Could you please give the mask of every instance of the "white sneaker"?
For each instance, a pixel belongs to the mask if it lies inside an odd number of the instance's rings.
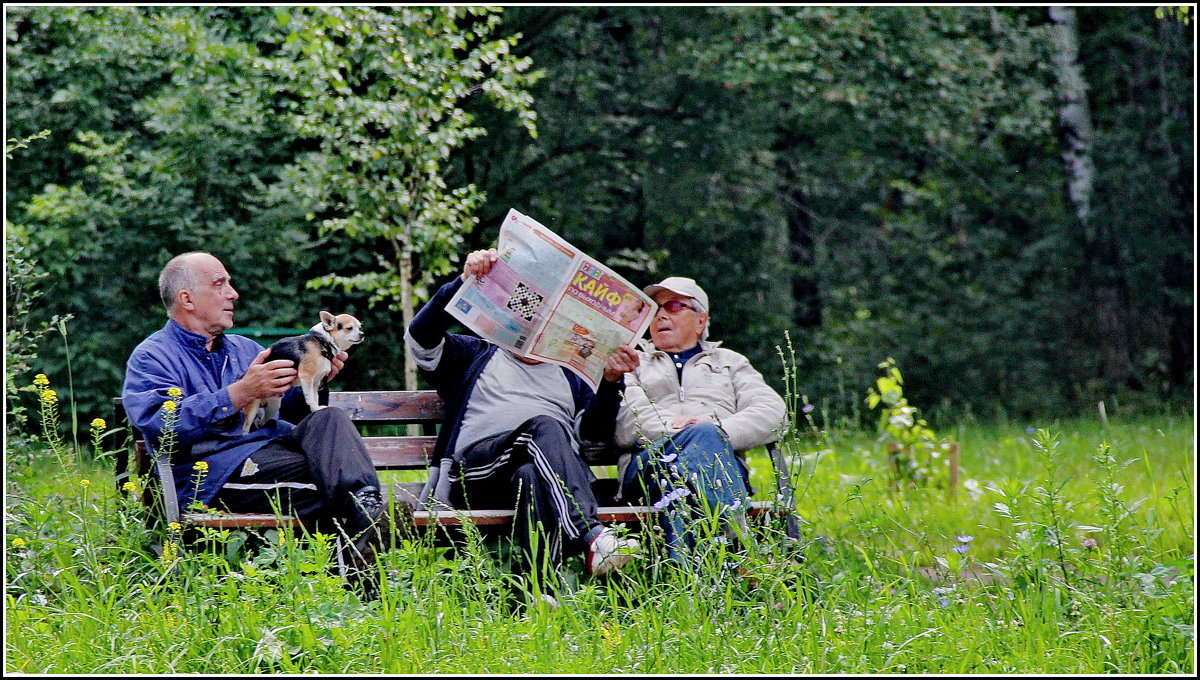
[[[618,537],[610,529],[606,527],[590,541],[586,556],[586,567],[589,575],[598,576],[619,568],[631,561],[639,548],[639,543],[636,539]]]

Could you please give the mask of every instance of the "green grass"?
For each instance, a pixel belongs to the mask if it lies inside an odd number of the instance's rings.
[[[647,554],[610,580],[590,580],[570,561],[558,611],[520,606],[511,589],[502,552],[471,538],[458,552],[436,546],[428,536],[401,545],[382,556],[387,583],[381,602],[363,604],[327,568],[327,550],[306,540],[280,542],[272,535],[258,548],[246,550],[238,533],[214,536],[168,565],[151,550],[163,537],[143,529],[139,509],[116,493],[107,460],[65,464],[39,445],[10,442],[7,454],[6,559],[6,672],[70,673],[1190,673],[1194,668],[1194,427],[1191,415],[1115,419],[1105,427],[1092,420],[1000,425],[967,424],[953,431],[962,448],[963,479],[975,480],[951,502],[937,489],[891,490],[879,446],[868,433],[811,431],[787,441],[803,524],[803,541],[790,547],[773,524],[762,527],[757,547],[741,557],[741,572],[721,567],[729,558],[717,545],[705,566],[687,574],[664,562],[656,533],[643,531]],[[755,485],[766,498],[772,486],[769,467],[760,451],[752,456]],[[1040,452],[1027,428],[1048,428],[1060,442],[1051,453]],[[1112,460],[1096,455],[1107,441]]]

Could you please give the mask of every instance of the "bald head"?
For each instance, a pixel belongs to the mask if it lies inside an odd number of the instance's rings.
[[[190,252],[173,258],[164,268],[159,278],[160,295],[171,319],[188,329],[213,339],[233,326],[234,305],[239,296],[231,284],[230,276],[219,259],[206,252]]]
[[[164,267],[159,276],[159,286],[160,296],[169,316],[173,316],[177,305],[180,291],[185,290],[194,290],[198,284],[197,265],[204,260],[217,260],[211,254],[196,251],[182,254],[171,259]]]

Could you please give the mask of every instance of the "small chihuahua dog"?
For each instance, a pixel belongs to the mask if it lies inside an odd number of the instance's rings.
[[[360,322],[354,317],[347,314],[333,315],[326,311],[320,311],[321,323],[314,325],[308,334],[284,338],[272,344],[266,361],[285,359],[294,361],[298,374],[293,386],[300,385],[307,405],[314,412],[325,407],[318,404],[318,393],[332,367],[331,359],[341,352],[363,341],[364,337]],[[271,397],[261,400],[255,399],[243,409],[244,420],[243,434],[248,433],[256,421],[255,416],[261,403],[266,402],[261,422],[264,423],[276,417],[280,407],[281,397]]]

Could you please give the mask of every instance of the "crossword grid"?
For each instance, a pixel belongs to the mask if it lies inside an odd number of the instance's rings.
[[[506,307],[517,314],[527,322],[533,319],[536,311],[544,300],[543,296],[530,288],[522,282],[518,282],[514,294],[506,303]]]

